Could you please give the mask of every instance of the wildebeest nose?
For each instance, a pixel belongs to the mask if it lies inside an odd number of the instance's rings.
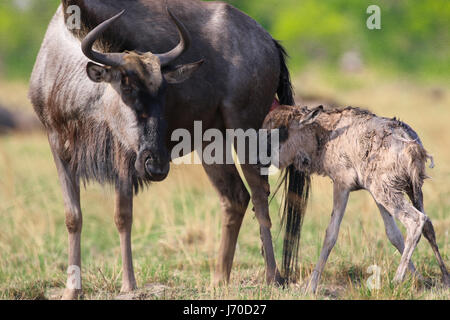
[[[171,163],[167,162],[164,164],[158,162],[160,161],[155,161],[154,157],[149,156],[146,161],[145,163],[145,167],[147,172],[151,177],[153,181],[160,181],[164,180],[167,176],[169,172],[170,168],[170,164]]]

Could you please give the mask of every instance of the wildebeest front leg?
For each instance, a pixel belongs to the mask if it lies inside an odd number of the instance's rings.
[[[70,169],[68,164],[59,157],[59,143],[58,138],[49,133],[49,141],[58,173],[63,196],[66,220],[66,225],[68,232],[68,276],[66,288],[62,297],[63,300],[70,300],[77,299],[82,292],[81,283],[81,248],[80,248],[82,224],[82,214],[80,206],[80,189],[79,180],[76,176]]]
[[[269,213],[268,199],[270,192],[270,187],[267,176],[261,176],[257,167],[250,165],[242,165],[242,169],[252,193],[252,201],[254,206],[255,214],[260,226],[260,233],[263,246],[265,262],[266,264],[266,280],[268,284],[275,282],[279,284],[283,284],[283,280],[277,268],[275,259],[271,232],[270,230],[272,225]]]
[[[318,261],[312,275],[308,285],[307,291],[314,293],[316,292],[319,281],[329,255],[335,244],[337,240],[341,223],[344,215],[348,200],[349,196],[349,190],[345,188],[341,187],[335,183],[333,187],[333,209],[331,217],[331,220],[327,229],[325,238],[322,250]]]
[[[132,184],[130,183],[128,178],[125,177],[120,179],[116,186],[116,197],[115,220],[116,226],[119,232],[122,260],[122,267],[123,271],[121,292],[124,293],[134,291],[137,287],[134,272],[132,258],[131,239],[132,221],[133,199],[133,191]]]

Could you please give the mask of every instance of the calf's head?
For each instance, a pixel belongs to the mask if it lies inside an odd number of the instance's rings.
[[[311,165],[311,156],[317,149],[317,143],[314,131],[311,126],[319,115],[324,111],[322,105],[312,110],[305,108],[300,108],[292,106],[282,106],[269,114],[264,123],[263,128],[270,130],[279,130],[279,169],[283,169],[293,164],[299,171],[308,172]]]
[[[124,13],[124,11],[99,25],[86,36],[82,43],[82,50],[86,57],[95,62],[89,62],[87,66],[88,77],[95,82],[108,83],[120,97],[119,102],[119,114],[115,120],[114,126],[119,128],[115,133],[121,135],[121,140],[127,142],[127,147],[132,148],[136,153],[136,160],[135,167],[139,175],[154,181],[161,181],[167,177],[170,166],[169,153],[166,146],[167,124],[165,117],[165,104],[167,87],[172,84],[176,84],[186,81],[201,65],[204,61],[173,67],[170,65],[190,47],[190,36],[184,25],[168,10],[171,19],[177,27],[180,35],[180,43],[172,50],[163,54],[154,54],[150,52],[127,51],[122,53],[100,53],[92,49],[94,43],[105,30]]]

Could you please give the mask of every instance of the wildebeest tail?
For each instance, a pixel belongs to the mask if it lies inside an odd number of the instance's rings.
[[[282,270],[282,275],[286,283],[294,281],[298,272],[298,260],[301,231],[310,191],[310,176],[302,172],[297,171],[292,165],[285,170],[283,179],[281,183],[284,184],[283,192],[282,217],[282,226],[284,230]]]
[[[310,176],[306,173],[297,171],[294,166],[290,165],[286,170],[282,183],[284,183],[284,193],[282,223],[284,229],[283,255],[282,272],[286,282],[289,282],[292,278],[292,272],[297,273],[299,248],[301,229],[305,213],[310,191]],[[277,93],[281,105],[295,105],[294,94],[289,71],[287,65],[286,60],[288,56],[286,51],[278,41],[274,40],[275,45],[278,49],[280,61],[280,78]]]
[[[412,192],[412,199],[413,204],[419,211],[423,210],[423,201],[422,188],[424,180],[428,178],[425,171],[427,161],[430,160],[430,168],[434,168],[434,160],[432,156],[425,150],[421,143],[417,141],[409,144],[407,149],[409,160],[407,169],[409,178],[410,188]]]
[[[282,105],[295,105],[293,90],[289,71],[286,62],[288,56],[286,51],[282,45],[278,41],[274,40],[275,45],[279,53],[280,63],[280,77],[277,92],[278,97]]]

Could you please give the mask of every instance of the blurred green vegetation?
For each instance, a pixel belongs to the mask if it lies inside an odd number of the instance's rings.
[[[229,2],[253,17],[286,46],[291,57],[290,64],[294,71],[299,71],[310,63],[316,63],[330,69],[337,68],[344,54],[350,51],[357,54],[364,65],[375,70],[405,73],[418,77],[450,78],[450,1],[446,0],[425,1],[421,0],[330,0],[324,1],[306,0],[231,0]],[[60,0],[1,0],[0,6],[0,76],[26,79],[29,75],[46,27]],[[372,3],[381,7],[382,30],[370,30],[365,26],[369,15],[365,12]]]
[[[444,0],[423,1],[419,0],[329,0],[325,1],[307,0],[284,0],[280,1],[268,0],[233,0],[231,3],[248,13],[258,21],[278,39],[283,42],[292,58],[291,63],[295,71],[311,62],[318,62],[335,69],[343,55],[350,50],[358,52],[366,65],[378,69],[409,73],[417,76],[450,77],[450,1]],[[381,9],[382,30],[369,30],[365,24],[369,16],[366,11],[371,4],[377,4]]]
[[[30,74],[38,51],[49,22],[57,7],[60,1],[56,0],[0,0],[0,77],[13,78],[28,79]]]

